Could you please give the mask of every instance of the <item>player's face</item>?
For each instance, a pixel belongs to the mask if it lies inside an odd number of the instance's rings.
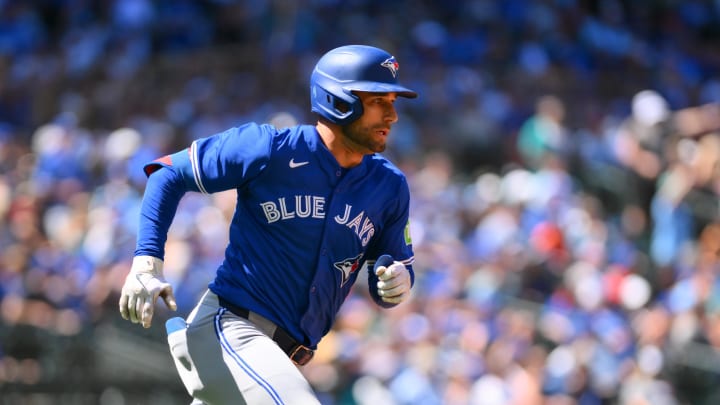
[[[351,148],[365,154],[369,153],[382,152],[386,149],[386,144],[392,125],[398,120],[398,116],[394,106],[394,103],[397,98],[397,93],[379,93],[358,92],[354,93],[361,99],[363,107],[363,113],[360,118],[348,125],[342,127],[342,131]]]

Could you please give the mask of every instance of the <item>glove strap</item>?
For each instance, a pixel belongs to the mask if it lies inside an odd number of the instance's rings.
[[[134,256],[132,266],[131,268],[133,272],[138,273],[151,274],[152,276],[160,278],[163,274],[163,260],[152,256],[144,255],[139,256]]]

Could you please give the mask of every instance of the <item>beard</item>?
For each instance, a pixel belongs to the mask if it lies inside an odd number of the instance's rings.
[[[375,137],[377,128],[370,126],[363,126],[358,120],[348,125],[342,127],[342,132],[350,147],[354,150],[362,151],[364,153],[380,153],[386,150],[386,141],[385,137],[379,136]]]

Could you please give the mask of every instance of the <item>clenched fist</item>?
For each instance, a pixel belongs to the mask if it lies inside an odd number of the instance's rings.
[[[381,300],[387,303],[394,304],[398,304],[405,300],[410,295],[411,285],[411,277],[409,271],[402,262],[395,261],[386,266],[382,265],[376,266],[374,270],[378,277],[377,288],[378,294]]]

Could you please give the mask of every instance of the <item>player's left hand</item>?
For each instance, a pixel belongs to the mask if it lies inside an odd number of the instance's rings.
[[[409,271],[402,262],[395,261],[388,266],[380,266],[374,270],[379,279],[377,284],[378,294],[383,301],[387,303],[396,304],[400,303],[409,297],[411,288],[411,277]]]

